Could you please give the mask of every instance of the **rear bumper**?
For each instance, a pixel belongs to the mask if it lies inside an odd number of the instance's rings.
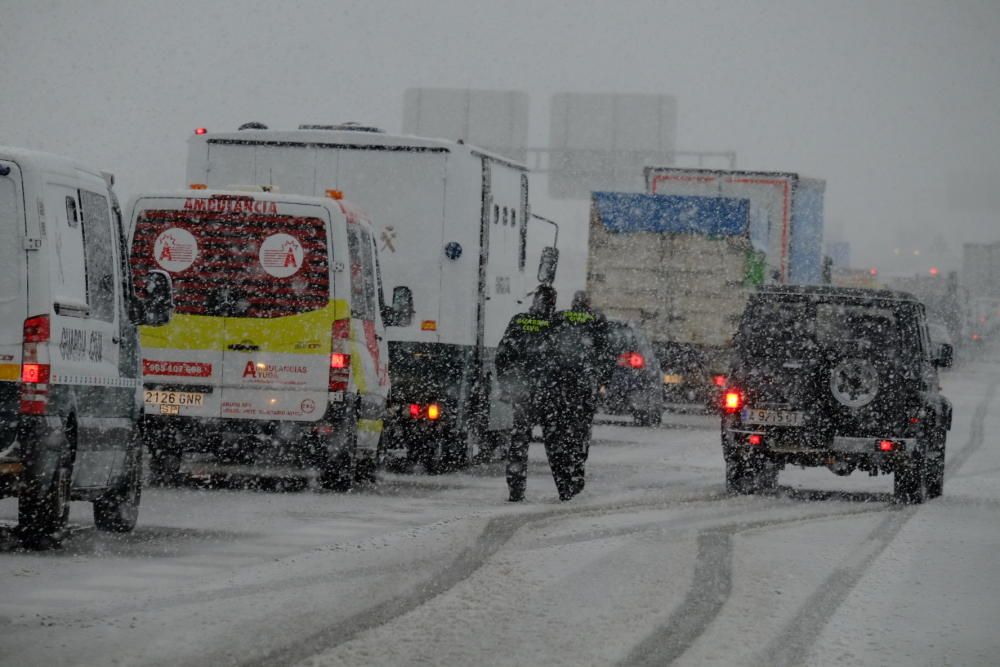
[[[842,465],[848,470],[861,469],[870,471],[874,474],[891,472],[897,469],[900,463],[908,460],[918,447],[917,437],[875,436],[847,436],[839,435],[820,441],[810,434],[795,435],[773,429],[756,429],[749,427],[723,428],[723,443],[728,452],[753,452],[777,463],[812,467]],[[893,444],[889,450],[883,450],[879,444],[887,441]]]
[[[148,443],[175,452],[191,452],[212,453],[238,446],[307,451],[328,440],[331,434],[345,427],[349,411],[355,402],[346,401],[338,404],[329,404],[326,412],[320,419],[313,421],[290,421],[145,415],[143,426]]]

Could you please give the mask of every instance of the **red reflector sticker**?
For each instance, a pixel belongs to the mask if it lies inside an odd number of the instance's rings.
[[[880,451],[886,452],[895,450],[895,442],[888,440],[881,440],[878,444]]]
[[[759,434],[752,434],[748,436],[748,442],[750,445],[759,446],[762,442],[762,436]]]

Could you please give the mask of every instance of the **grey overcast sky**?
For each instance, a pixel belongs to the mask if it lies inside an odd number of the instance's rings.
[[[736,150],[739,168],[790,171],[827,179],[827,238],[851,241],[856,266],[878,265],[891,272],[923,271],[931,262],[957,269],[962,241],[1000,241],[1000,4],[997,0],[687,1],[391,1],[113,0],[0,0],[0,142],[72,155],[116,172],[124,196],[145,188],[180,188],[184,183],[186,140],[196,126],[227,131],[250,119],[267,122],[272,128],[292,128],[303,122],[358,120],[400,131],[404,89],[419,86],[526,90],[531,95],[531,143],[542,147],[547,141],[549,99],[555,91],[667,93],[678,97],[678,149]],[[544,201],[544,187],[535,187],[536,210],[552,209],[582,226],[584,208]]]

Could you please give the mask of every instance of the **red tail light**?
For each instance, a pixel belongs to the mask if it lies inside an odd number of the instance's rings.
[[[757,446],[761,445],[762,441],[762,435],[758,434],[750,434],[747,440],[750,445]]]
[[[883,452],[889,452],[895,450],[895,443],[890,440],[880,440],[878,444],[879,450]]]
[[[727,391],[724,397],[724,407],[726,411],[732,413],[741,410],[743,406],[743,396],[740,391],[733,390]]]
[[[41,415],[46,413],[49,392],[50,370],[47,344],[51,333],[49,316],[44,315],[26,319],[23,326],[20,401],[19,409],[21,414]]]
[[[347,391],[350,371],[350,355],[347,350],[350,337],[350,320],[345,318],[333,321],[331,337],[332,341],[330,360],[329,391]]]
[[[713,378],[713,384],[718,387],[726,387],[726,375],[714,375]]]
[[[415,403],[410,403],[408,407],[410,418],[417,419],[425,418],[431,421],[437,421],[442,415],[442,410],[439,404],[433,403],[423,405]]]
[[[617,363],[619,366],[639,369],[644,367],[645,361],[642,355],[636,352],[626,352],[619,355]]]

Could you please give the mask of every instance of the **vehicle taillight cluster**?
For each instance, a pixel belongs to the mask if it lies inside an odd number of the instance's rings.
[[[744,402],[743,394],[739,391],[735,389],[730,389],[725,393],[723,401],[723,407],[726,412],[733,413],[740,411],[742,409]]]
[[[645,361],[642,355],[637,352],[626,352],[619,355],[617,362],[619,366],[632,368],[635,369],[640,369],[644,367]]]
[[[332,327],[332,346],[330,358],[329,385],[329,391],[346,391],[350,372],[351,356],[347,350],[350,336],[350,319],[340,319],[334,321]]]
[[[26,319],[23,326],[20,401],[19,409],[21,414],[38,415],[45,414],[47,409],[50,375],[50,368],[47,343],[50,339],[50,322],[47,314]]]
[[[440,419],[442,412],[440,405],[436,403],[424,404],[411,403],[409,406],[409,416],[414,419],[427,419],[433,421]]]

